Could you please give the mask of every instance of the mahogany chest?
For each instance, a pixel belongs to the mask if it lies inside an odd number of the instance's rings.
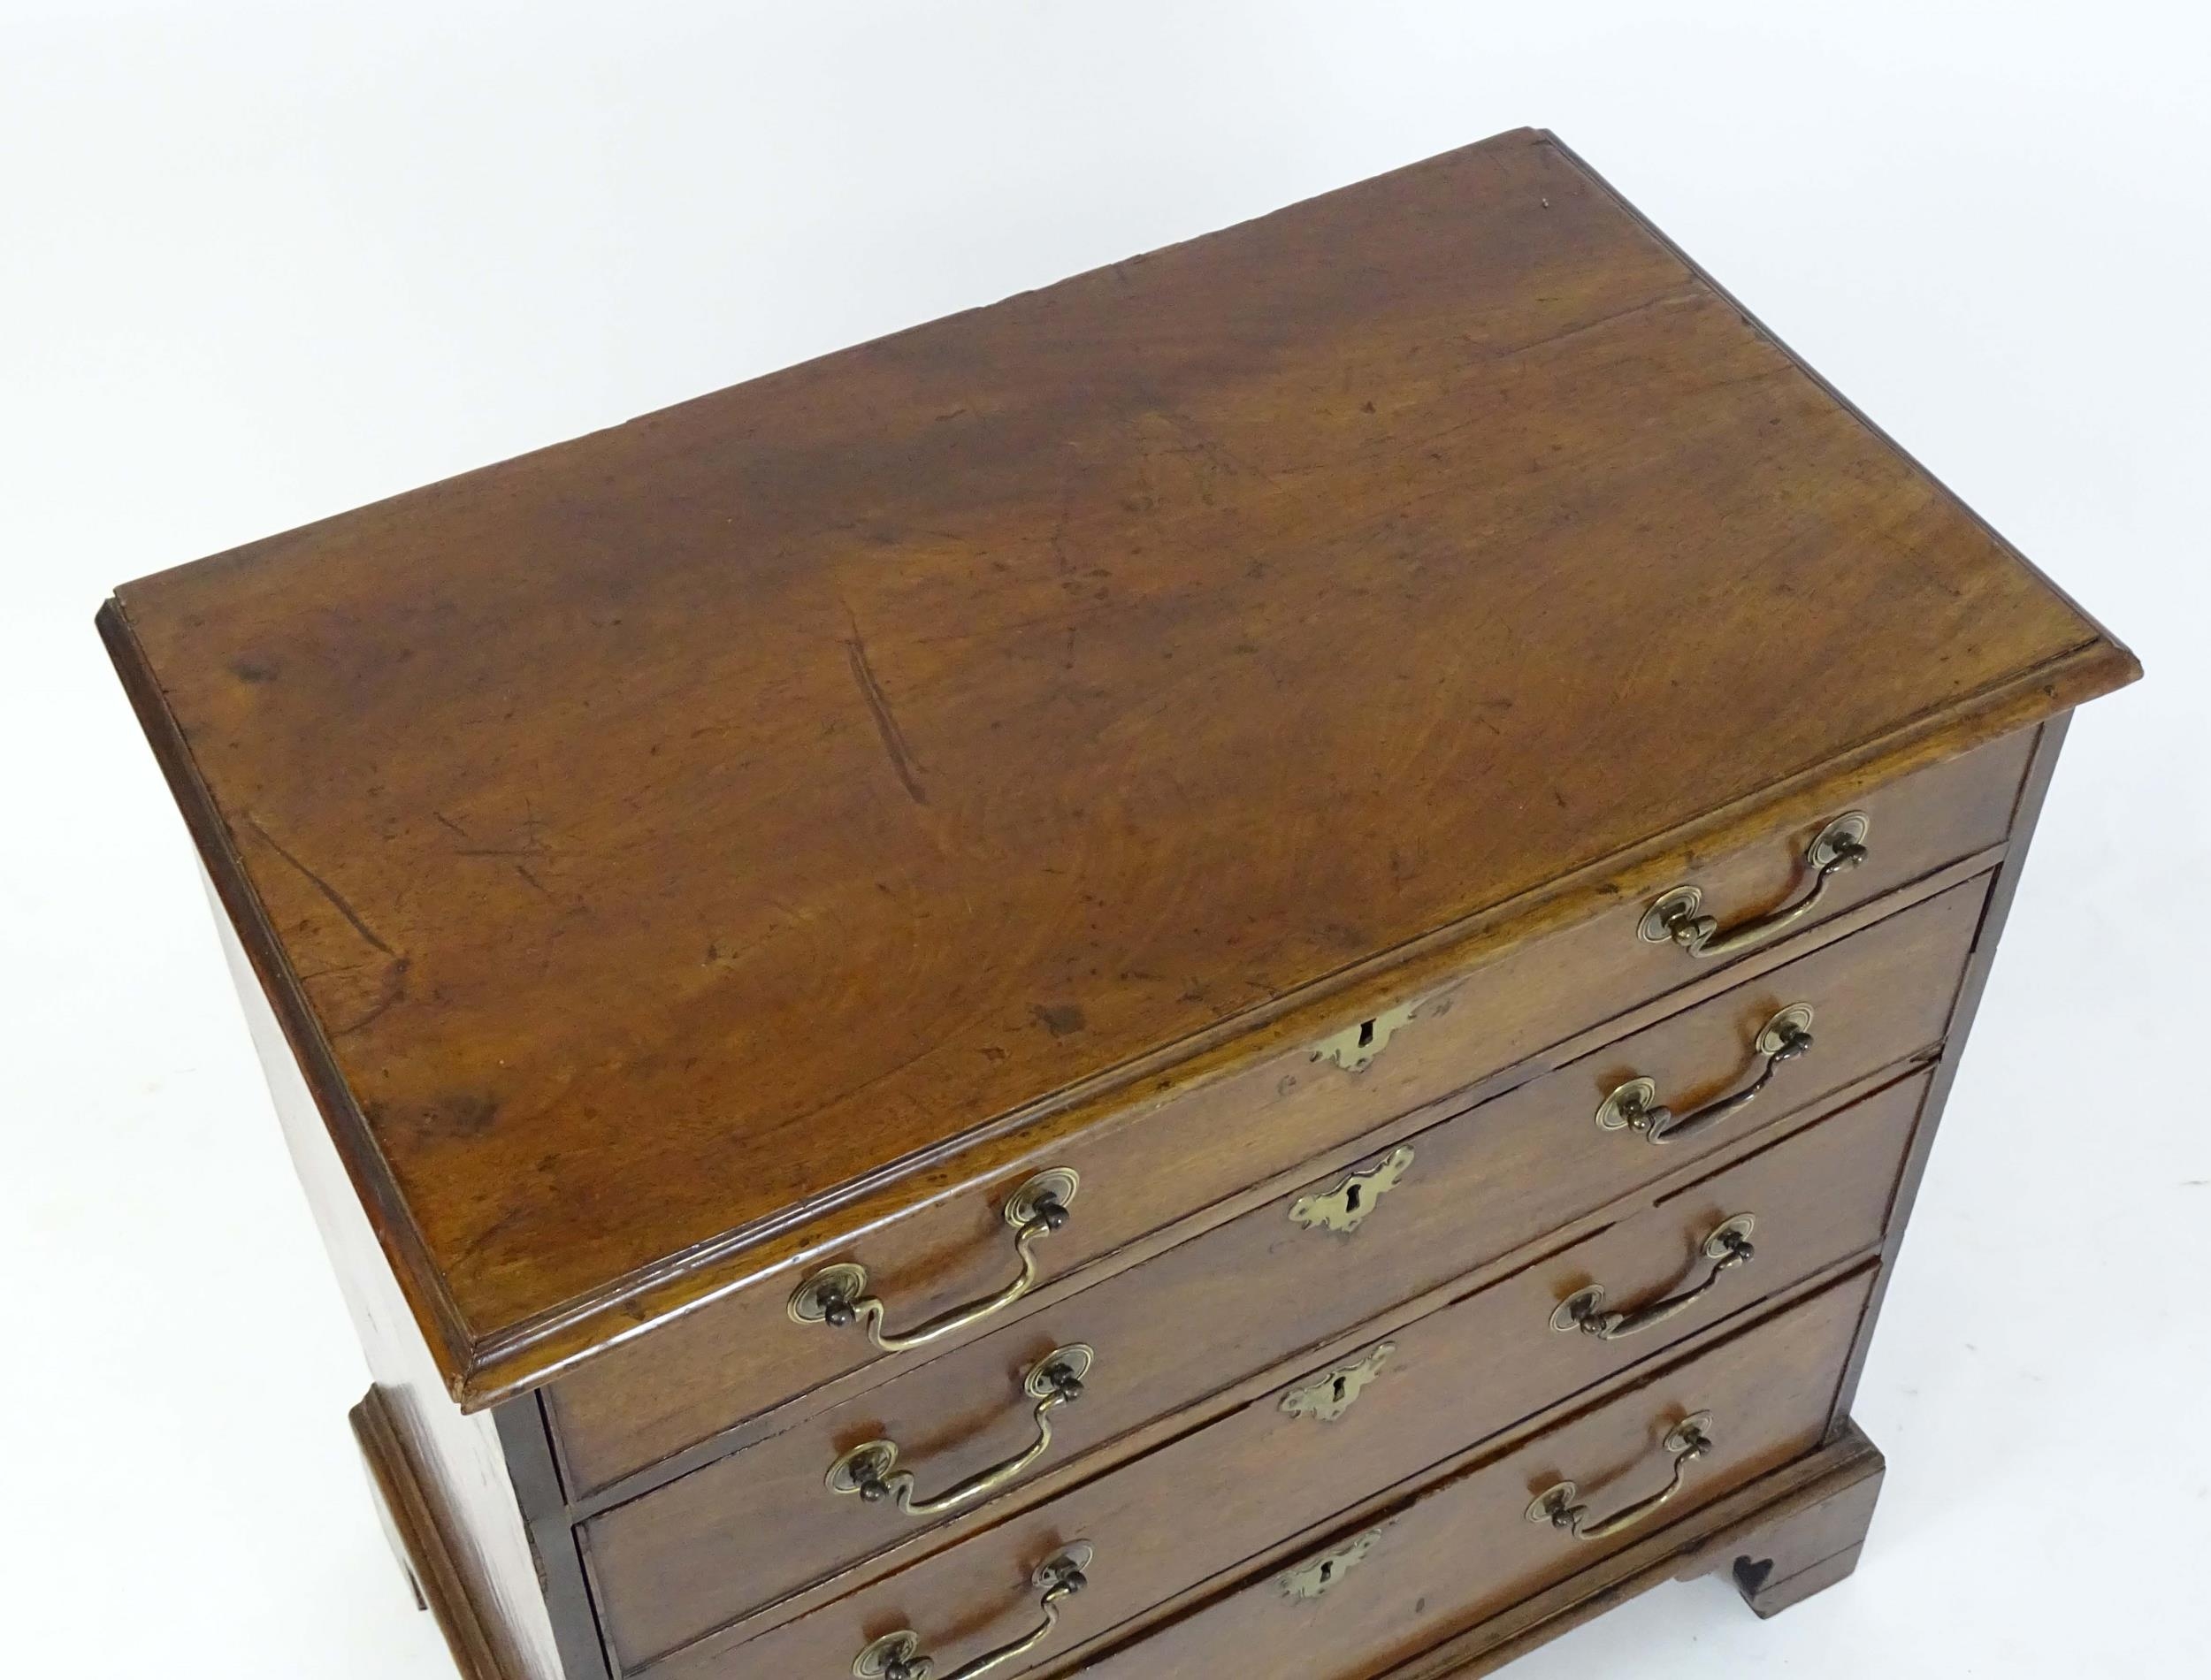
[[[1847,1575],[1868,1527],[1883,1461],[1848,1420],[1854,1385],[2070,708],[2136,677],[2135,661],[1547,134],[1522,130],[1272,215],[122,587],[100,625],[203,859],[282,1119],[358,1322],[375,1380],[354,1422],[398,1552],[470,1680],[960,1680],[991,1676],[1417,1677],[1480,1674],[1649,1585],[1718,1570],[1767,1615]]]

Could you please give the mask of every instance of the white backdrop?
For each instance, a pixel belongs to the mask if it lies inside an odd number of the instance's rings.
[[[2211,269],[2211,34],[2194,4],[1432,4],[1112,0],[1112,4],[0,4],[0,1264],[9,1302],[0,1385],[0,1589],[13,1673],[423,1680],[451,1672],[381,1547],[342,1418],[365,1379],[228,994],[183,833],[99,650],[90,615],[111,584],[899,327],[1235,221],[1524,122],[1551,126],[2139,652],[2150,679],[2077,720],[1857,1409],[1893,1461],[1886,1500],[1855,1580],[1765,1626],[1714,1582],[1664,1590],[1528,1661],[1526,1678],[2199,1673],[2211,1630],[2211,1107],[2200,1085],[2211,872],[2207,271]]]

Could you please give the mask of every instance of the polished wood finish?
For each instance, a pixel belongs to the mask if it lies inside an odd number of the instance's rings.
[[[1837,1378],[1871,1280],[1863,1274],[1728,1343],[1636,1383],[1582,1417],[1418,1495],[1404,1512],[1366,1525],[1382,1531],[1377,1545],[1328,1596],[1309,1605],[1289,1600],[1274,1571],[1228,1602],[1234,1607],[1181,1623],[1159,1651],[1095,1663],[1098,1675],[1351,1673],[1399,1651],[1410,1653],[1464,1622],[1566,1577],[1604,1552],[1526,1522],[1529,1502],[1551,1484],[1574,1477],[1604,1511],[1632,1503],[1665,1483],[1659,1440],[1681,1417],[1709,1409],[1719,1419],[1715,1451],[1682,1492],[1684,1511],[1810,1450],[1826,1432]],[[1226,1554],[1246,1508],[1281,1493],[1285,1468],[1264,1450],[1228,1459],[1194,1449],[1180,1455],[1181,1478],[1137,1489],[1125,1474],[1103,1480],[797,1622],[730,1650],[700,1649],[657,1666],[655,1680],[753,1680],[849,1671],[852,1657],[882,1630],[908,1625],[926,1633],[945,1661],[961,1661],[1016,1634],[1035,1608],[1018,1584],[1060,1546],[1081,1537],[1098,1546],[1090,1589],[1067,1607],[1065,1649],[1110,1633],[1118,1621]],[[1297,1469],[1357,1482],[1351,1468],[1325,1447]],[[1355,1537],[1347,1534],[1315,1549],[1316,1559]],[[1164,1467],[1171,1448],[1139,1463]]]
[[[1756,1533],[1745,1537],[1728,1573],[1748,1605],[1762,1618],[1769,1618],[1848,1577],[1855,1569],[1869,1532],[1885,1472],[1885,1462],[1875,1451],[1851,1480],[1765,1521]]]
[[[1878,1489],[1885,1466],[1880,1453],[1847,1420],[1825,1446],[1559,1585],[1537,1595],[1372,1680],[1469,1680],[1495,1672],[1567,1631],[1656,1586],[1719,1572],[1733,1574],[1746,1560],[1756,1561],[1802,1514],[1833,1505],[1842,1510],[1863,1509]]]
[[[2013,838],[1988,897],[1948,1031],[1948,1050],[1936,1065],[1929,1103],[1930,1123],[1922,1127],[1907,1165],[1874,1298],[1847,1368],[1840,1404],[1847,1412],[1854,1400],[1888,1287],[1903,1244],[1912,1209],[1933,1147],[1939,1121],[1958,1069],[2027,859],[2029,844],[2053,776],[2071,716],[2068,712],[2051,719],[2036,732],[2035,745],[2013,821]]]
[[[1305,1370],[1223,1423],[1138,1461],[1152,1492],[1113,1493],[1118,1505],[1204,1501],[1207,1540],[1230,1566],[1270,1539],[1320,1522],[1366,1488],[1396,1482],[1667,1348],[1677,1339],[1873,1249],[1878,1243],[1925,1085],[1911,1077],[1710,1179],[1675,1191],[1601,1233],[1452,1307],[1390,1333],[1387,1361],[1343,1417],[1326,1425],[1281,1412],[1282,1397],[1329,1373]],[[906,1539],[923,1525],[823,1489],[823,1472],[845,1448],[885,1435],[914,1450],[928,1478],[944,1483],[1010,1455],[1028,1433],[1017,1382],[1028,1362],[1063,1342],[1088,1341],[1100,1353],[1082,1402],[1062,1413],[1056,1430],[1072,1453],[1115,1427],[1197,1398],[1161,1385],[1182,1366],[1203,1382],[1220,1351],[1281,1294],[1295,1302],[1305,1279],[1277,1276],[1263,1254],[1218,1273],[1218,1287],[1191,1311],[1174,1310],[1177,1282],[1149,1276],[1205,1246],[1201,1241],[1115,1279],[1130,1301],[1160,1302],[1154,1317],[1093,1316],[1086,1295],[985,1363],[968,1356],[937,1363],[597,1519],[585,1531],[611,1638],[633,1664],[861,1554]],[[1661,1296],[1704,1269],[1697,1247],[1722,1222],[1746,1212],[1760,1217],[1756,1261],[1708,1306],[1637,1340],[1607,1343],[1552,1329],[1553,1311],[1576,1291],[1602,1279],[1617,1304]],[[1258,1486],[1213,1492],[1222,1466],[1268,1466]],[[1339,1265],[1368,1270],[1356,1246],[1335,1250]]]
[[[440,1378],[359,1206],[269,1003],[253,981],[244,950],[219,915],[218,929],[289,1151],[315,1215],[376,1383],[366,1415],[356,1417],[356,1437],[368,1456],[387,1528],[413,1557],[410,1571],[470,1680],[591,1680],[590,1669],[563,1664],[563,1647],[548,1618],[540,1575],[494,1414],[463,1414],[447,1400]]]
[[[501,1654],[503,1640],[480,1619],[452,1537],[380,1390],[372,1388],[349,1417],[379,1508],[418,1607],[433,1615],[463,1680],[521,1680],[522,1672]]]
[[[504,1402],[493,1411],[511,1486],[524,1522],[542,1594],[565,1680],[608,1680],[611,1669],[583,1564],[580,1539],[558,1470],[549,1426],[538,1394]]]
[[[202,855],[281,1119],[360,1330],[375,1385],[355,1421],[386,1527],[469,1680],[717,1680],[846,1672],[866,1643],[910,1625],[945,1669],[1037,1627],[1037,1564],[1079,1539],[1098,1546],[1084,1589],[1005,1676],[1259,1673],[1323,1680],[1479,1674],[1661,1579],[1725,1571],[1762,1615],[1828,1586],[1855,1566],[1883,1470],[1847,1411],[2070,708],[2139,675],[2134,660],[1548,134],[1522,131],[1212,235],[121,588],[99,627]],[[1003,1289],[1015,1264],[1006,1198],[1049,1166],[1082,1174],[1025,1294],[929,1345],[879,1353],[859,1327],[794,1322],[792,1288],[824,1263],[861,1261],[899,1329]],[[929,1493],[1014,1455],[1037,1426],[1021,1376],[1068,1342],[1098,1355],[1046,1453],[965,1510],[911,1519],[823,1486],[838,1454],[889,1435]],[[1769,1016],[1812,1004],[1812,1041],[1721,1122],[1659,1146],[1595,1123],[1605,1094],[1639,1074],[1679,1114],[1744,1089]],[[1602,1516],[1664,1485],[1667,1428],[1705,1408],[1720,1422],[1676,1500],[1589,1545],[1526,1517],[1531,1497],[1572,1474]],[[1713,958],[1638,934],[1660,893],[1691,883],[1717,927],[1769,926]],[[1597,1282],[1611,1307],[1681,1306],[1620,1340],[1553,1317]],[[1386,1165],[1355,1232],[1292,1216]],[[1821,869],[1807,844],[1854,811],[1869,848]],[[1723,1274],[1699,1245],[1733,1213],[1763,1220]]]
[[[1397,1117],[1418,1113],[1635,1004],[1710,985],[1718,973],[1753,976],[1771,966],[1772,952],[1721,968],[1635,938],[1647,893],[1420,995],[1416,1017],[1358,1074],[1314,1062],[1302,1045],[1021,1162],[992,1193],[935,1201],[805,1266],[772,1271],[640,1341],[617,1348],[547,1387],[570,1483],[580,1491],[598,1487],[874,1360],[865,1339],[792,1325],[784,1309],[793,1286],[824,1258],[860,1259],[907,1313],[921,1317],[987,1294],[1008,1274],[1007,1236],[996,1208],[1026,1173],[1057,1165],[1079,1169],[1085,1185],[1073,1220],[1042,1249],[1051,1278],[1075,1288],[1095,1279],[1083,1262],[1113,1256],[1186,1209],[1206,1209]],[[1818,925],[1860,927],[1849,914],[1887,888],[2001,842],[2009,821],[2031,738],[2014,737],[1874,790],[1855,803],[1874,820],[1875,860],[1843,878]],[[1695,857],[1650,890],[1695,879],[1717,913],[1740,919],[1801,892],[1804,845],[1835,808],[1713,858]],[[1939,982],[1940,959],[1906,981],[1906,995],[1933,1012],[1890,1021],[1910,1042],[1892,1041],[1886,1060],[1935,1042],[1948,1002],[1920,989]],[[1690,1082],[1733,1071],[1728,1047],[1714,1045]]]
[[[1757,330],[1545,135],[1521,132],[1250,223],[124,587],[107,626],[172,766],[206,807],[205,844],[319,1050],[320,1094],[454,1391],[479,1402],[785,1255],[976,1176],[983,1141],[1064,1135],[1194,1075],[1195,1058],[1288,1012],[1364,1014],[1379,962],[1422,940],[1488,951],[1605,909],[1619,861],[1886,752],[1947,751],[2127,680],[2132,660]]]

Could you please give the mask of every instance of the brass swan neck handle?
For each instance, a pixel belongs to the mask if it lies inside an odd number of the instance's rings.
[[[1040,1278],[1035,1245],[1067,1225],[1080,1181],[1073,1169],[1056,1168],[1037,1175],[1016,1190],[1002,1210],[1003,1221],[1014,1230],[1019,1271],[1013,1281],[990,1297],[961,1306],[902,1333],[886,1330],[887,1306],[868,1290],[869,1275],[865,1266],[845,1262],[822,1268],[800,1284],[788,1302],[789,1317],[799,1324],[825,1324],[836,1329],[862,1323],[874,1347],[887,1353],[901,1352],[932,1343],[999,1313],[1031,1293]]]
[[[1579,1333],[1606,1342],[1629,1339],[1679,1316],[1711,1292],[1729,1271],[1749,1265],[1756,1256],[1750,1238],[1757,1225],[1755,1214],[1733,1216],[1711,1232],[1699,1246],[1699,1253],[1712,1264],[1702,1282],[1674,1294],[1629,1310],[1603,1311],[1607,1291],[1600,1285],[1579,1290],[1558,1307],[1550,1322],[1554,1330],[1565,1333]]]
[[[1008,1485],[1050,1448],[1053,1442],[1052,1413],[1080,1400],[1097,1355],[1089,1345],[1076,1344],[1054,1350],[1029,1371],[1023,1391],[1034,1399],[1035,1440],[1015,1455],[959,1482],[934,1497],[916,1497],[914,1472],[899,1468],[900,1448],[891,1439],[872,1439],[845,1453],[830,1467],[825,1484],[832,1493],[854,1496],[870,1505],[892,1501],[901,1514],[909,1517],[933,1517],[963,1508]]]
[[[1698,958],[1722,958],[1739,955],[1766,944],[1811,914],[1819,906],[1834,875],[1865,863],[1870,855],[1866,841],[1871,821],[1863,812],[1853,811],[1830,821],[1808,846],[1803,861],[1813,875],[1809,891],[1780,909],[1724,932],[1716,920],[1702,913],[1703,890],[1692,883],[1670,889],[1651,905],[1639,927],[1639,937],[1646,943],[1674,945]]]
[[[1810,1004],[1799,1002],[1774,1014],[1759,1032],[1751,1048],[1763,1061],[1754,1080],[1731,1095],[1683,1115],[1658,1102],[1656,1082],[1646,1076],[1630,1080],[1610,1091],[1595,1112],[1596,1124],[1607,1131],[1631,1130],[1656,1145],[1689,1140],[1717,1126],[1755,1102],[1770,1087],[1781,1065],[1809,1052],[1816,1043],[1810,1031],[1815,1013]]]
[[[1664,1489],[1603,1520],[1591,1520],[1589,1508],[1580,1502],[1580,1487],[1572,1481],[1561,1482],[1539,1496],[1527,1510],[1528,1521],[1558,1529],[1580,1543],[1609,1539],[1643,1523],[1676,1498],[1685,1485],[1690,1466],[1714,1451],[1713,1418],[1710,1413],[1698,1413],[1676,1424],[1666,1437],[1663,1447],[1672,1457],[1672,1477]]]
[[[1065,1601],[1084,1590],[1094,1550],[1086,1541],[1070,1544],[1036,1569],[1031,1583],[1042,1590],[1039,1604],[1044,1621],[1028,1634],[940,1676],[936,1670],[934,1659],[922,1652],[921,1636],[910,1630],[902,1630],[875,1640],[855,1658],[852,1671],[858,1680],[977,1680],[1029,1653],[1051,1638],[1056,1630]]]

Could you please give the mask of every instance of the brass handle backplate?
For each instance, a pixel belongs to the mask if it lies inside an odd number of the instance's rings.
[[[1574,1481],[1563,1481],[1540,1495],[1527,1509],[1528,1521],[1568,1533],[1577,1541],[1597,1541],[1612,1538],[1642,1523],[1672,1501],[1684,1487],[1689,1466],[1713,1451],[1713,1418],[1710,1413],[1698,1413],[1676,1424],[1664,1439],[1664,1448],[1672,1458],[1672,1475],[1667,1487],[1603,1520],[1591,1521],[1588,1507],[1580,1503],[1580,1488]]]
[[[1703,891],[1691,883],[1671,889],[1652,904],[1639,926],[1639,937],[1646,943],[1676,945],[1695,958],[1723,958],[1737,955],[1765,944],[1811,913],[1820,903],[1833,875],[1863,864],[1870,855],[1866,843],[1871,821],[1863,811],[1852,811],[1836,818],[1823,828],[1806,850],[1803,861],[1813,875],[1809,890],[1795,901],[1767,915],[1724,932],[1713,918],[1702,914]]]
[[[899,1468],[899,1448],[890,1439],[871,1440],[845,1452],[830,1466],[825,1483],[831,1493],[855,1496],[870,1505],[891,1499],[907,1517],[928,1517],[946,1514],[978,1501],[1011,1483],[1050,1448],[1053,1440],[1052,1414],[1059,1408],[1079,1401],[1096,1357],[1092,1348],[1076,1343],[1053,1351],[1028,1371],[1022,1390],[1035,1401],[1033,1413],[1037,1438],[1019,1454],[930,1498],[916,1498],[914,1473]]]
[[[1756,1227],[1756,1216],[1747,1214],[1733,1217],[1711,1232],[1700,1246],[1701,1256],[1713,1263],[1703,1281],[1680,1293],[1626,1310],[1603,1310],[1608,1292],[1600,1285],[1583,1288],[1561,1303],[1551,1319],[1552,1329],[1561,1333],[1580,1333],[1604,1341],[1625,1340],[1680,1315],[1714,1289],[1726,1272],[1750,1264],[1756,1254],[1749,1239]]]
[[[789,1317],[801,1324],[825,1323],[836,1328],[863,1321],[873,1345],[886,1352],[899,1352],[933,1342],[996,1314],[1026,1296],[1035,1287],[1040,1276],[1034,1245],[1067,1223],[1079,1187],[1079,1176],[1070,1168],[1054,1168],[1033,1177],[1014,1192],[1002,1210],[1004,1222],[1014,1231],[1019,1274],[1013,1282],[989,1298],[960,1307],[904,1333],[891,1333],[884,1328],[887,1310],[881,1299],[868,1293],[869,1275],[865,1266],[851,1263],[834,1264],[815,1273],[795,1290],[788,1303]]]
[[[1039,1606],[1044,1620],[1025,1637],[938,1676],[933,1658],[922,1653],[921,1636],[910,1630],[900,1630],[873,1641],[854,1659],[852,1672],[860,1680],[975,1680],[1029,1653],[1048,1639],[1057,1628],[1064,1601],[1084,1589],[1095,1550],[1088,1542],[1072,1542],[1034,1571],[1031,1584],[1043,1590]]]
[[[1633,1130],[1655,1145],[1688,1140],[1716,1126],[1756,1101],[1767,1088],[1782,1065],[1808,1052],[1815,1046],[1810,1030],[1815,1013],[1810,1004],[1798,1002],[1776,1013],[1757,1034],[1752,1048],[1763,1065],[1748,1083],[1728,1096],[1683,1115],[1657,1102],[1656,1083],[1647,1076],[1629,1080],[1609,1093],[1595,1112],[1596,1124],[1607,1131]]]

